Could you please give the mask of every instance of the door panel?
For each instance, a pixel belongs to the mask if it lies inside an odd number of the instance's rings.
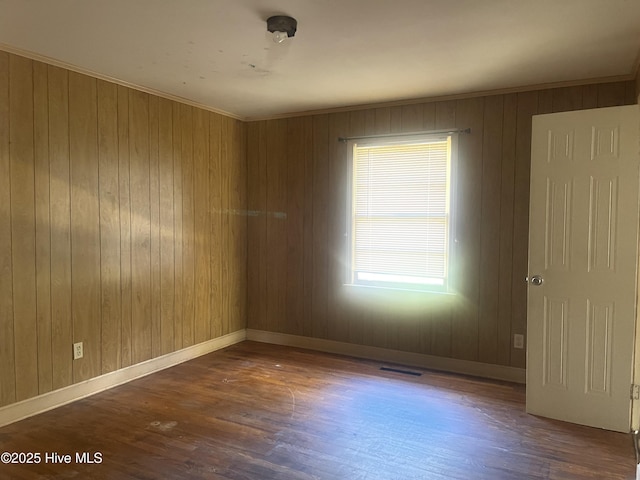
[[[567,350],[567,337],[568,333],[567,326],[568,299],[550,299],[546,297],[544,299],[545,306],[544,311],[544,336],[543,353],[544,371],[543,386],[567,388],[566,380],[567,376],[566,368]]]
[[[546,235],[545,242],[545,268],[560,269],[565,271],[569,269],[570,252],[571,225],[572,217],[571,213],[572,183],[570,180],[557,180],[547,179],[547,193],[546,202],[547,208],[545,226]]]
[[[617,221],[616,216],[617,212],[618,178],[603,178],[597,179],[591,178],[590,193],[589,226],[588,258],[589,264],[587,269],[591,272],[611,272],[615,269],[616,235],[616,229]]]
[[[535,414],[612,430],[629,431],[631,405],[629,391],[631,385],[636,312],[636,285],[638,230],[638,106],[627,106],[534,116],[533,123],[530,213],[529,276],[539,275],[543,280],[540,285],[528,283],[527,412]]]
[[[607,395],[611,394],[611,369],[612,327],[614,322],[613,315],[613,303],[607,303],[598,305],[588,302],[586,333],[587,333],[586,354],[587,359],[586,368],[586,392],[589,394],[602,394]]]

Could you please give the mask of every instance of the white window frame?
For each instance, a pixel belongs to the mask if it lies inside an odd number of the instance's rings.
[[[347,139],[348,171],[348,185],[346,237],[347,241],[346,248],[347,255],[346,262],[346,284],[352,286],[439,293],[452,293],[455,282],[455,272],[456,242],[455,238],[456,210],[456,186],[458,147],[458,135],[455,131],[445,133],[432,133],[358,138]],[[373,277],[370,281],[355,278],[354,259],[355,214],[354,209],[354,148],[358,145],[399,145],[448,138],[450,139],[449,188],[448,249],[445,281],[443,285],[414,283],[410,281],[389,281],[391,276],[387,274],[386,281],[377,280]]]

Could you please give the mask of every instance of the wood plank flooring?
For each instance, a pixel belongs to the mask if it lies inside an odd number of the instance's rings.
[[[41,464],[0,466],[0,479],[47,479],[80,478],[103,479],[377,479],[472,479],[476,480],[529,479],[634,479],[635,464],[631,436],[529,416],[524,411],[524,386],[440,373],[422,371],[421,377],[380,370],[385,364],[253,342],[245,342],[0,429],[0,452],[40,452]],[[46,453],[71,454],[71,464],[44,463]],[[99,451],[102,461],[98,464],[76,464],[75,452],[87,452],[92,460]]]

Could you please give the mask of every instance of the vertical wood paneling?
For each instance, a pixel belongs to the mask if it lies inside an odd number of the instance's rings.
[[[159,98],[154,96],[149,96],[149,199],[150,209],[149,213],[150,233],[150,281],[151,331],[151,357],[158,357],[161,353],[161,296],[160,233],[159,164]]]
[[[267,329],[269,325],[267,318],[267,287],[268,281],[267,260],[268,256],[267,241],[267,151],[266,122],[249,122],[247,134],[248,186],[248,313],[248,327],[261,330]]]
[[[516,146],[517,94],[505,95],[503,110],[502,149],[501,176],[499,241],[500,249],[499,258],[498,303],[498,348],[496,355],[498,364],[510,365],[511,351],[512,319],[511,311],[512,303],[512,279],[514,190]]]
[[[554,96],[557,104],[559,100],[561,102],[563,101],[557,93],[556,94],[556,89],[547,89],[539,92],[538,97],[538,113],[543,114],[552,113],[554,110]]]
[[[269,322],[276,331],[284,331],[286,315],[286,225],[287,221],[286,202],[286,178],[287,120],[277,120],[267,123],[267,159],[269,166],[267,173],[267,249],[268,253],[267,262],[268,277],[266,310]]]
[[[423,105],[423,130],[427,131],[432,130],[436,128],[436,106],[442,104],[438,103],[428,103]],[[446,109],[441,106],[438,110],[438,118],[441,123],[446,117]]]
[[[97,82],[98,105],[98,144],[99,172],[100,244],[102,333],[101,372],[106,373],[119,369],[121,365],[121,318],[122,308],[121,303],[120,240],[120,200],[118,163],[112,160],[118,156],[118,107],[117,86],[103,81]]]
[[[52,388],[57,389],[72,384],[72,357],[71,353],[73,334],[71,303],[71,244],[70,169],[69,148],[68,71],[50,65],[48,69],[49,99],[49,134],[50,180],[51,262],[51,309],[52,331]]]
[[[480,247],[479,312],[479,351],[478,360],[485,363],[497,363],[498,339],[498,312],[499,290],[495,287],[499,284],[500,222],[500,201],[502,160],[503,96],[494,96],[485,98],[484,119],[484,129],[482,157],[482,174],[481,178],[482,192],[481,217]]]
[[[424,114],[424,106],[420,104],[403,106],[401,112],[401,130],[405,132],[418,132],[423,130]]]
[[[50,274],[51,262],[50,199],[49,136],[48,113],[48,74],[46,65],[39,62],[34,62],[34,90],[33,94],[34,102],[35,198],[36,234],[36,293],[37,299],[36,312],[37,316],[38,368],[38,374],[39,394],[45,393],[52,390],[51,314],[51,278]]]
[[[374,115],[374,123],[371,127],[370,135],[379,134],[386,134],[390,133],[391,125],[391,109],[388,107],[383,107],[373,110]],[[363,120],[360,120],[361,125],[356,125],[355,128],[358,133],[350,131],[350,135],[356,136],[357,135],[364,135],[367,129]],[[360,119],[364,119],[365,113],[363,110],[352,114],[352,118]],[[353,114],[357,113],[357,115]]]
[[[231,120],[232,128],[230,137],[232,141],[230,152],[232,158],[230,163],[232,179],[229,192],[229,200],[232,213],[230,228],[230,256],[232,263],[230,267],[233,277],[232,286],[233,290],[232,301],[232,315],[230,325],[230,332],[236,331],[246,327],[247,277],[247,218],[246,214],[247,196],[246,132],[244,124],[236,120]]]
[[[345,239],[346,227],[347,166],[347,147],[345,142],[338,141],[339,138],[348,136],[349,113],[337,113],[329,115],[329,132],[328,141],[329,145],[328,170],[329,187],[331,191],[329,205],[328,230],[329,240],[328,245],[329,265],[328,276],[329,280],[328,293],[328,338],[332,340],[343,341],[348,340],[348,325],[341,304],[344,300],[344,287],[342,287],[346,280],[345,265],[346,243]]]
[[[390,133],[398,133],[402,132],[402,106],[397,106],[395,107],[391,107],[390,112],[390,126],[391,130]]]
[[[624,105],[627,102],[626,87],[627,82],[615,82],[598,85],[598,107],[607,107]]]
[[[286,243],[287,247],[286,256],[286,325],[284,331],[299,335],[302,335],[302,328],[304,309],[304,266],[303,262],[304,238],[303,210],[304,206],[304,168],[305,148],[306,122],[296,118],[287,120],[287,151],[286,158],[287,162],[284,172],[286,176],[286,211],[287,215],[286,226]]]
[[[16,401],[15,355],[14,342],[13,287],[12,270],[11,190],[10,121],[9,114],[10,110],[9,91],[9,55],[0,51],[0,407]]]
[[[311,336],[313,331],[313,320],[312,316],[313,304],[313,270],[314,254],[313,247],[314,243],[313,232],[313,203],[314,199],[313,195],[314,155],[315,148],[314,141],[314,116],[309,116],[304,119],[303,136],[303,159],[304,166],[303,197],[303,241],[304,245],[303,250],[303,316],[301,320],[301,334],[305,336]]]
[[[132,365],[132,304],[133,304],[131,251],[132,247],[131,214],[130,154],[129,149],[129,90],[124,87],[117,87],[118,107],[118,165],[120,205],[120,222],[121,302],[121,367]]]
[[[183,292],[184,286],[183,263],[183,205],[182,152],[182,113],[180,104],[172,102],[173,130],[173,160],[174,176],[173,185],[174,207],[174,227],[175,241],[174,264],[174,293],[175,297],[174,304],[174,350],[182,349],[184,338],[184,311]]]
[[[0,52],[0,405],[6,405],[137,363],[247,326],[247,127],[241,122],[37,62]],[[72,361],[72,344],[78,340],[84,343],[84,358]],[[221,326],[224,307],[227,326]],[[301,155],[312,155],[300,145]]]
[[[229,200],[230,182],[230,175],[231,171],[229,163],[231,157],[230,152],[230,140],[229,136],[231,131],[230,124],[231,120],[223,117],[221,121],[220,152],[220,201],[221,221],[220,226],[222,251],[226,253],[220,256],[220,269],[221,283],[226,286],[221,292],[221,302],[222,334],[228,334],[230,331],[231,304],[230,277],[231,274],[230,267],[231,262],[229,257],[230,235],[229,227],[230,225],[230,204]]]
[[[484,98],[460,100],[456,105],[456,126],[462,129],[471,128],[471,133],[459,135],[459,146],[456,194],[456,235],[459,249],[457,259],[459,275],[455,280],[461,297],[457,303],[452,321],[452,352],[455,358],[478,360],[478,345],[479,325],[478,314],[480,271],[480,244],[481,230],[480,226],[481,214],[477,209],[482,203],[482,192],[481,188]]]
[[[319,338],[328,338],[328,288],[329,250],[328,246],[330,189],[329,184],[329,139],[328,115],[319,115],[313,117],[312,185],[311,186],[313,206],[312,221],[312,244],[309,248],[312,252],[312,267],[311,336]]]
[[[625,88],[625,98],[622,105],[627,105],[639,103],[637,102],[638,96],[636,86],[633,82],[624,82]],[[637,78],[640,78],[640,75],[637,75]],[[636,71],[640,72],[640,69]]]
[[[551,90],[553,95],[552,108],[552,112],[559,112],[576,110],[582,108],[582,98],[583,90],[581,86],[559,88]],[[542,113],[540,110],[538,113]]]
[[[131,91],[129,98],[129,141],[130,163],[131,229],[131,264],[132,286],[132,363],[137,363],[151,358],[152,352],[151,257],[150,191],[149,107],[149,98],[147,94]]]
[[[591,85],[586,85],[582,86],[582,104],[581,108],[586,109],[597,108],[598,104],[598,84],[593,84]]]
[[[210,338],[211,327],[209,318],[210,302],[211,265],[209,261],[210,255],[210,228],[211,220],[209,200],[209,115],[202,110],[195,109],[193,119],[194,196],[195,200],[194,224],[195,232],[195,291],[194,296],[195,312],[194,335],[195,343],[200,343]]]
[[[13,309],[15,344],[16,400],[22,400],[38,394],[37,336],[32,333],[37,331],[36,307],[35,232],[34,150],[33,77],[33,61],[11,55],[9,69],[9,88],[10,156],[12,256],[13,276]]]
[[[209,122],[210,131],[209,136],[209,150],[210,154],[209,167],[209,180],[210,184],[209,195],[209,200],[211,216],[210,233],[210,240],[212,247],[209,262],[211,270],[210,298],[211,308],[210,328],[212,336],[216,337],[222,334],[223,330],[222,308],[224,284],[222,278],[222,251],[221,246],[224,233],[222,229],[222,192],[221,145],[222,117],[217,114],[211,114]]]
[[[160,354],[166,354],[173,351],[173,344],[175,324],[175,246],[176,238],[174,226],[175,221],[174,212],[175,200],[174,196],[173,133],[173,111],[171,102],[164,99],[159,99],[159,223],[160,237]]]
[[[434,119],[435,121],[434,128],[438,130],[452,128],[456,127],[456,101],[443,101],[435,103],[435,115]],[[425,119],[427,116],[425,112]]]
[[[373,133],[375,128],[376,118],[376,111],[371,109],[362,110],[361,113],[364,119],[364,134],[367,135]]]
[[[530,176],[531,123],[533,115],[537,113],[538,97],[538,92],[518,93],[516,128],[514,187],[513,259],[512,270],[512,334],[526,334],[526,313],[527,294],[524,279],[527,275],[528,255],[529,188]],[[524,368],[526,361],[526,350],[512,348],[511,357],[511,365]]]
[[[95,79],[75,73],[69,73],[69,145],[71,172],[71,218],[73,342],[84,342],[84,357],[73,362],[73,380],[77,382],[88,379],[101,373],[101,324],[102,314],[100,306],[100,227],[99,182],[99,169],[97,129],[97,88]]]
[[[194,194],[193,149],[193,134],[192,107],[181,105],[181,119],[182,153],[181,152],[182,168],[182,233],[183,237],[182,248],[182,267],[183,277],[182,290],[183,312],[183,340],[182,347],[186,347],[194,344],[195,310],[195,237],[194,214],[195,205]]]

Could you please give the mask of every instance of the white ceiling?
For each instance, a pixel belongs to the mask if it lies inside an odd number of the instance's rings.
[[[640,0],[24,0],[0,0],[0,48],[48,57],[66,65],[190,101],[243,118],[257,118],[301,111],[520,87],[532,85],[635,74],[640,48]],[[274,44],[266,31],[266,18],[275,14],[288,14],[298,19],[298,34],[283,44]]]

